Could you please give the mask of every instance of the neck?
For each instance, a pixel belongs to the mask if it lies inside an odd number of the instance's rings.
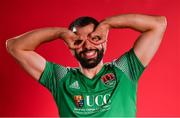
[[[103,61],[101,61],[96,67],[88,69],[89,68],[83,68],[80,64],[80,69],[82,73],[86,76],[91,79],[102,69],[103,65]]]

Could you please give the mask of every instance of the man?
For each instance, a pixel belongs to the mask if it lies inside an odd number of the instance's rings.
[[[70,117],[78,116],[82,117],[87,116],[105,117],[112,116],[136,116],[136,95],[138,79],[147,65],[148,65],[158,48],[160,44],[167,25],[165,16],[153,16],[138,14],[123,14],[110,17],[100,22],[90,17],[81,17],[72,22],[68,29],[58,27],[37,29],[8,40],[6,44],[8,51],[29,74],[50,90],[55,100],[59,110],[60,115],[65,117],[72,116]],[[110,63],[103,64],[103,56],[106,50],[106,47],[108,32],[110,28],[129,28],[137,31],[141,33],[131,49],[115,60]],[[47,61],[41,56],[34,51],[40,44],[57,39],[58,38],[63,39],[73,54],[79,62],[79,68],[67,68],[57,64]]]

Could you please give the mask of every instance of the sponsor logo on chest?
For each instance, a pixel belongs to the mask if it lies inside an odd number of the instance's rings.
[[[109,101],[110,103],[109,96],[110,98],[110,94],[106,94],[104,95],[88,95],[84,97],[81,95],[75,95],[74,97],[74,101],[76,105],[77,108],[80,108],[84,106],[85,104],[87,107],[102,106],[108,103]]]
[[[93,95],[93,94],[90,95],[86,94],[84,95],[80,93],[81,94],[74,95],[74,102],[76,106],[76,108],[89,108],[100,107],[105,105],[111,102],[110,99],[111,94],[110,93],[98,94]],[[109,86],[111,87],[115,85],[116,81],[115,75],[112,73],[108,73],[104,75],[100,78],[100,83],[101,81],[104,85]],[[75,89],[80,89],[80,87],[78,81],[71,82],[73,83],[68,87]]]

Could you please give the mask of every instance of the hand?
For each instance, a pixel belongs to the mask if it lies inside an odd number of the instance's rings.
[[[76,34],[69,30],[65,31],[65,32],[61,34],[61,38],[63,38],[65,42],[68,46],[70,49],[76,49],[81,47],[84,41],[79,39],[79,38]]]
[[[103,22],[101,23],[97,26],[95,30],[91,35],[91,40],[90,41],[95,44],[97,44],[95,45],[101,44],[107,41],[107,38],[109,30],[109,25],[108,24],[104,24]]]

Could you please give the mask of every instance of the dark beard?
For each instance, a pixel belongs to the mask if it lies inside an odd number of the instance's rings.
[[[99,64],[103,57],[104,49],[100,50],[96,49],[91,49],[89,50],[85,50],[79,53],[79,55],[75,50],[75,56],[76,58],[80,63],[82,67],[86,68],[90,69],[88,68],[93,68],[97,66]],[[91,59],[87,59],[81,56],[82,54],[88,51],[93,51],[91,50],[95,50],[97,54],[97,57]]]

